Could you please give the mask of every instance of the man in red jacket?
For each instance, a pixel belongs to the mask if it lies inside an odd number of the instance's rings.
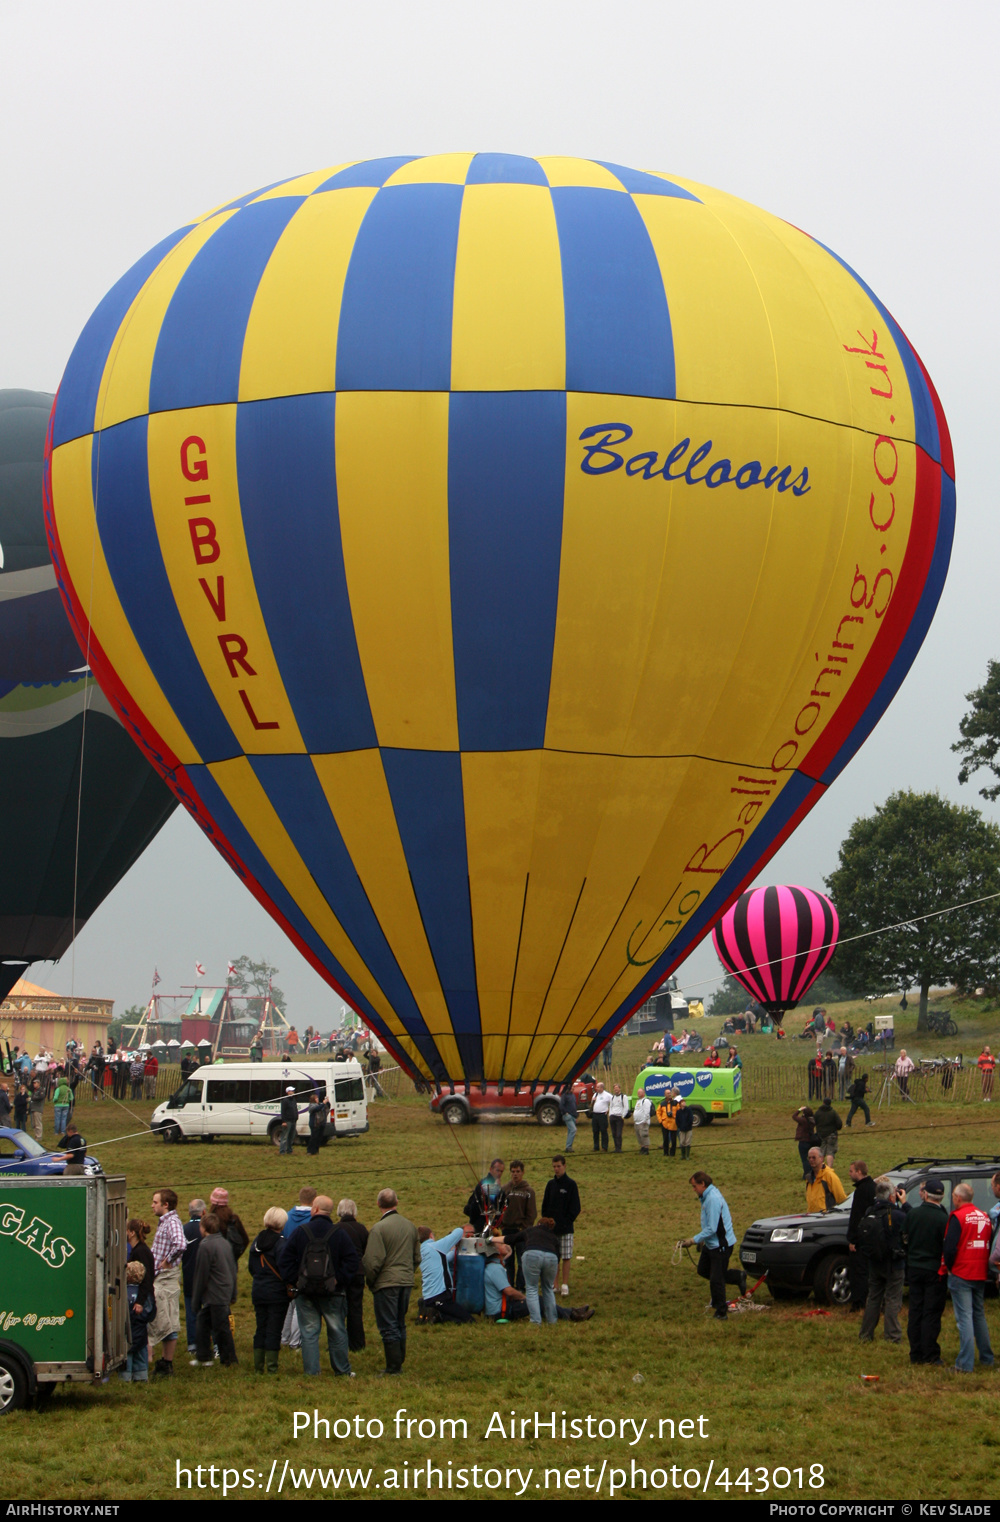
[[[954,1208],[949,1218],[943,1244],[943,1262],[948,1271],[948,1284],[959,1334],[960,1346],[955,1368],[959,1372],[974,1372],[975,1348],[978,1348],[981,1367],[992,1367],[994,1360],[984,1308],[984,1299],[992,1225],[988,1215],[973,1204],[973,1186],[964,1182],[955,1186],[952,1197]]]

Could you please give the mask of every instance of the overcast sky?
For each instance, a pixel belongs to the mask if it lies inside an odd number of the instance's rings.
[[[754,4],[508,0],[503,4],[226,2],[0,3],[0,106],[4,227],[0,248],[0,386],[54,390],[80,328],[112,282],[156,241],[197,214],[261,184],[349,159],[463,149],[578,155],[673,172],[739,195],[807,230],[846,258],[894,312],[933,376],[950,423],[957,461],[958,525],[951,571],[934,625],[900,693],[871,739],[767,870],[764,880],[821,886],[849,824],[897,788],[935,789],[960,802],[981,803],[972,787],[959,788],[952,751],[966,692],[983,681],[989,656],[1000,656],[994,412],[998,343],[996,4]],[[56,966],[36,964],[32,978],[59,991],[114,997],[118,1008],[147,999],[154,964],[168,990],[193,982],[196,958],[221,979],[228,958],[245,952],[277,963],[294,1018],[328,1026],[340,1005],[180,810]],[[714,953],[705,941],[681,971],[682,984],[708,988],[718,975]],[[693,627],[710,627],[711,601],[689,588]]]

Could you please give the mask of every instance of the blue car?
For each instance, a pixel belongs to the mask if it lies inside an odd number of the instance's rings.
[[[33,1177],[49,1177],[62,1175],[70,1158],[66,1152],[50,1152],[23,1130],[0,1126],[0,1176]],[[85,1174],[99,1174],[103,1171],[97,1159],[88,1155],[82,1158]]]

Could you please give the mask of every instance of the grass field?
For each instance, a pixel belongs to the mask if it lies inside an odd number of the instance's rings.
[[[691,1163],[637,1154],[629,1125],[623,1155],[593,1155],[588,1128],[581,1128],[571,1166],[583,1199],[569,1304],[596,1305],[595,1319],[583,1324],[411,1328],[404,1376],[388,1383],[375,1377],[382,1363],[369,1300],[366,1311],[369,1347],[353,1360],[356,1380],[304,1379],[299,1356],[283,1350],[277,1379],[252,1375],[252,1312],[244,1260],[236,1312],[238,1369],[191,1369],[180,1341],[175,1379],[147,1386],[61,1387],[44,1411],[12,1414],[3,1423],[3,1492],[13,1498],[48,1500],[175,1497],[176,1462],[193,1471],[194,1488],[183,1499],[222,1494],[195,1482],[198,1464],[268,1476],[289,1461],[282,1496],[320,1496],[322,1480],[295,1488],[289,1474],[341,1468],[372,1470],[368,1490],[342,1482],[336,1494],[372,1495],[407,1495],[516,1495],[523,1480],[484,1483],[484,1470],[532,1469],[525,1498],[562,1494],[592,1498],[604,1463],[601,1496],[607,1498],[610,1470],[666,1470],[647,1488],[614,1478],[622,1495],[746,1499],[802,1500],[987,1498],[995,1492],[996,1375],[910,1367],[906,1345],[858,1347],[857,1320],[840,1311],[814,1316],[812,1301],[772,1304],[764,1288],[756,1296],[768,1309],[717,1323],[705,1314],[709,1295],[687,1259],[672,1267],[673,1243],[697,1229],[696,1199],[686,1180],[694,1167],[709,1170],[730,1202],[738,1238],[755,1217],[801,1208],[799,1166],[787,1104],[758,1103],[734,1120],[696,1133]],[[176,1188],[182,1203],[223,1184],[250,1231],[270,1204],[292,1205],[303,1182],[357,1201],[361,1218],[372,1223],[376,1190],[388,1183],[398,1190],[403,1213],[442,1232],[459,1223],[473,1179],[458,1142],[478,1172],[494,1154],[523,1157],[539,1198],[563,1134],[524,1124],[448,1129],[416,1096],[372,1105],[369,1135],[327,1147],[315,1167],[302,1150],[287,1160],[263,1143],[246,1141],[169,1148],[143,1134],[99,1149],[106,1170],[127,1176],[130,1210],[150,1220],[150,1193],[161,1184]],[[863,1156],[874,1174],[912,1154],[999,1153],[995,1106],[930,1104],[876,1113],[877,1127],[841,1150],[841,1176],[852,1156]],[[628,1437],[486,1437],[491,1417],[531,1416],[548,1415],[648,1423],[634,1447]],[[292,1412],[315,1410],[324,1418],[383,1422],[383,1437],[293,1438]],[[125,1109],[106,1103],[80,1106],[78,1117],[90,1144],[142,1129]],[[466,1420],[468,1437],[395,1438],[392,1418],[401,1406],[409,1418]],[[805,1072],[806,1042],[766,1043],[759,1037],[740,1043],[748,1062],[785,1060],[789,1047]],[[992,1021],[969,1012],[953,1045],[974,1057]],[[658,1436],[658,1422],[701,1418],[707,1437]],[[644,1041],[616,1047],[616,1070],[639,1064]],[[941,1339],[946,1362],[954,1358],[958,1339],[949,1305]],[[460,1490],[457,1471],[479,1465],[479,1489]],[[1000,1317],[996,1299],[987,1302],[994,1347],[1000,1345]],[[824,1490],[808,1488],[810,1465],[823,1465]],[[153,1105],[136,1102],[127,1108],[145,1124]],[[263,1491],[240,1488],[231,1495],[261,1499]],[[769,1471],[768,1490],[759,1489],[758,1466]],[[861,1374],[879,1374],[875,1388],[863,1385]],[[428,1460],[442,1472],[426,1482]]]

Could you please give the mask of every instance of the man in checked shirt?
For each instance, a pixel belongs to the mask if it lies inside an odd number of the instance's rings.
[[[148,1330],[149,1346],[161,1343],[161,1355],[152,1371],[154,1377],[172,1376],[174,1354],[180,1330],[181,1261],[188,1243],[177,1210],[177,1194],[172,1190],[164,1187],[153,1194],[152,1211],[160,1219],[152,1245],[154,1268],[154,1288],[157,1310]]]

